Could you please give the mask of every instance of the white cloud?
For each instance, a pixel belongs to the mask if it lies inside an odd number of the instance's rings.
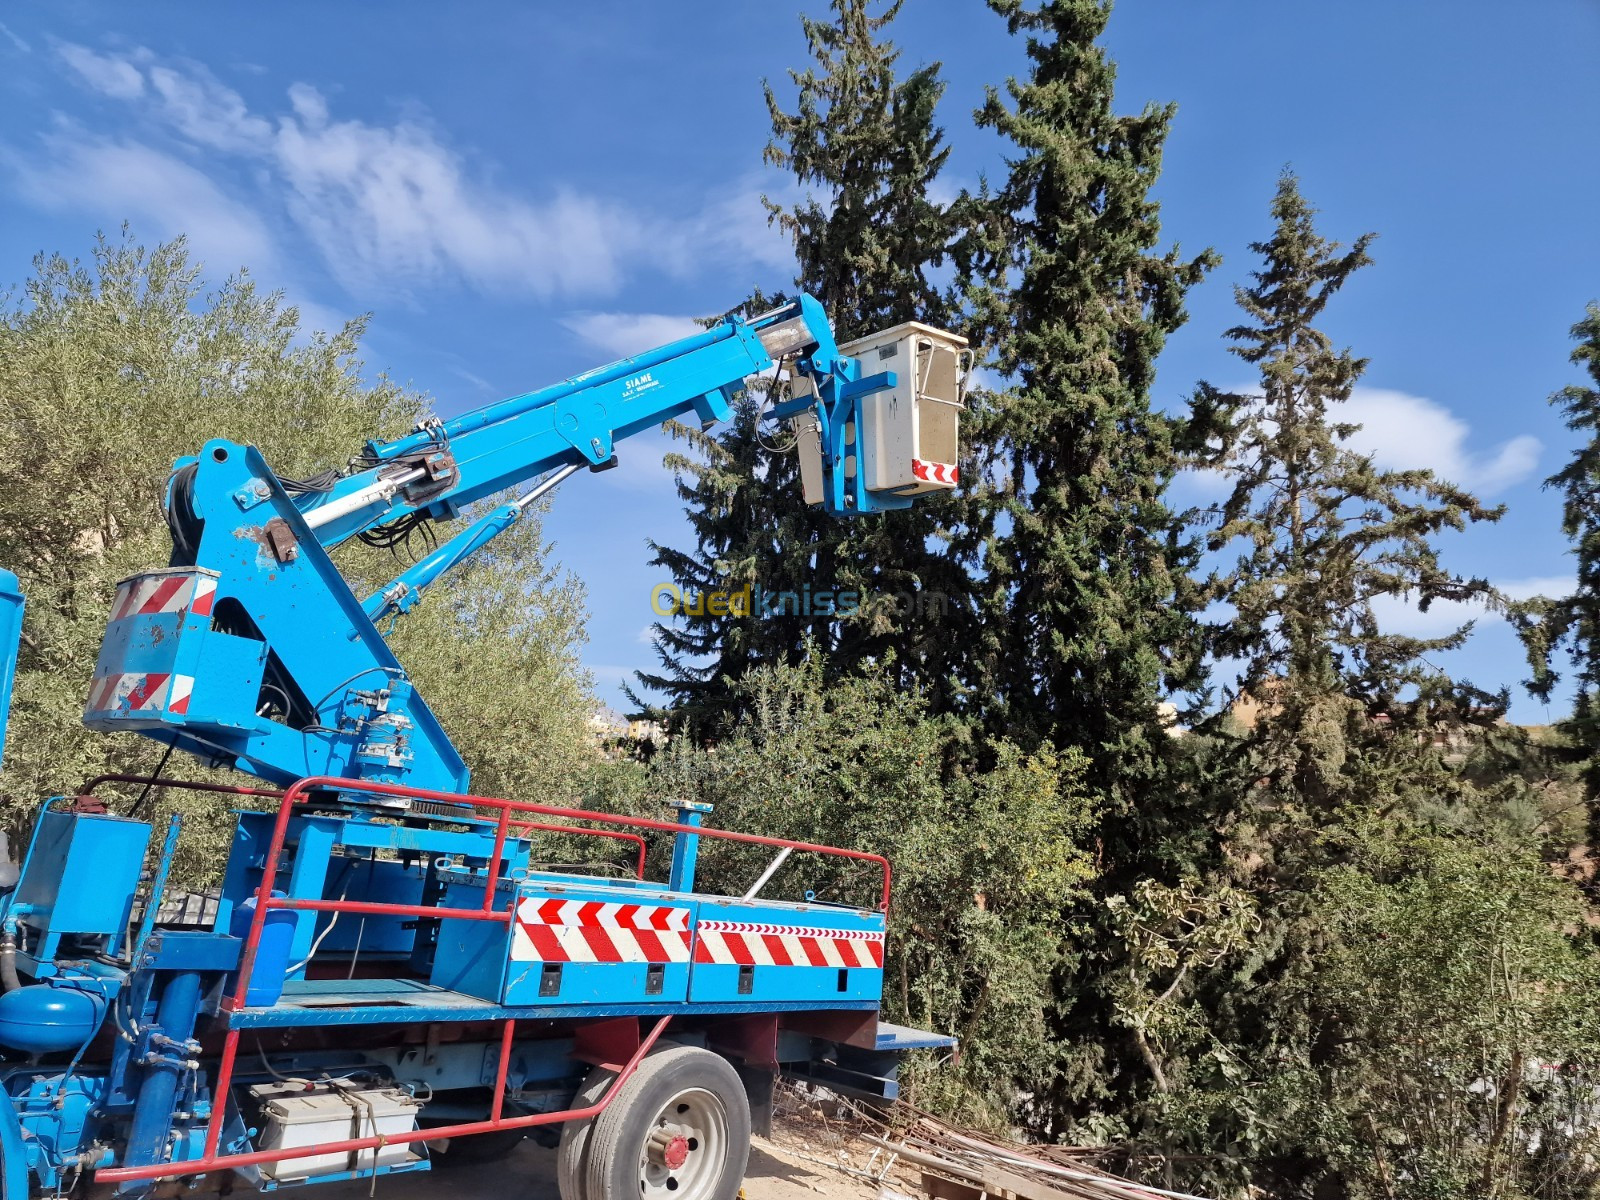
[[[1543,445],[1532,435],[1517,435],[1483,452],[1470,449],[1472,430],[1466,421],[1434,400],[1391,389],[1356,387],[1348,403],[1331,414],[1338,421],[1362,426],[1346,443],[1359,453],[1371,456],[1377,467],[1388,470],[1428,469],[1440,479],[1485,494],[1497,493],[1526,479],[1536,469]],[[1179,475],[1182,496],[1210,501],[1226,495],[1232,483],[1229,476],[1215,470],[1192,470]],[[1244,387],[1230,389],[1240,394],[1253,394],[1256,389]]]
[[[4,24],[0,22],[0,35],[7,39],[19,52],[26,54],[31,52],[31,45],[20,37]]]
[[[581,312],[562,318],[561,324],[587,342],[618,358],[629,357],[672,341],[703,332],[703,327],[693,317],[648,313],[599,312]]]
[[[241,96],[202,70],[195,69],[185,72],[162,66],[151,66],[147,73],[152,89],[160,99],[162,112],[179,134],[198,145],[224,151],[251,154],[263,152],[270,147],[273,130],[268,121],[250,114]]]
[[[191,150],[224,154],[253,169],[287,214],[317,246],[331,271],[351,290],[366,292],[453,280],[483,289],[536,295],[599,296],[618,291],[629,265],[688,275],[713,262],[764,270],[792,263],[787,238],[768,227],[757,187],[742,185],[692,217],[669,220],[637,212],[624,204],[558,187],[537,202],[495,186],[421,120],[404,119],[392,124],[335,118],[325,97],[306,82],[289,87],[287,109],[266,116],[252,111],[241,96],[195,64],[159,64],[147,49],[112,55],[69,43],[58,47],[62,59],[91,88],[121,100],[138,103]]]
[[[645,234],[640,222],[616,206],[564,191],[536,205],[471,181],[459,157],[418,124],[380,126],[358,121],[326,122],[326,104],[313,89],[295,88],[294,115],[281,118],[270,156],[287,189],[290,212],[317,244],[334,271],[351,287],[372,287],[385,277],[417,282],[451,276],[492,289],[543,294],[599,294],[614,291],[620,282],[619,256],[639,250]]]
[[[22,192],[44,209],[66,208],[104,215],[115,221],[125,217],[165,238],[185,233],[198,258],[229,274],[244,265],[259,269],[275,261],[272,239],[259,217],[224,194],[204,173],[175,157],[139,143],[101,139],[66,126],[44,137],[45,156],[8,156]]]
[[[63,43],[56,48],[60,57],[84,82],[99,92],[117,99],[126,100],[134,99],[143,93],[145,84],[143,73],[127,59],[110,55],[101,55],[86,47],[71,43]]]
[[[1340,419],[1363,426],[1348,442],[1354,449],[1372,456],[1378,466],[1390,469],[1431,469],[1440,479],[1485,492],[1496,492],[1524,480],[1535,470],[1542,446],[1538,439],[1529,435],[1516,436],[1482,453],[1468,448],[1471,428],[1450,410],[1429,399],[1394,390],[1358,387],[1349,401],[1337,414]]]

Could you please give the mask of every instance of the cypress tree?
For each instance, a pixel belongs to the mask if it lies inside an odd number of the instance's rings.
[[[903,598],[938,594],[952,620],[964,614],[965,572],[939,548],[945,536],[937,498],[910,510],[840,521],[804,507],[789,436],[761,418],[772,384],[765,381],[748,392],[729,428],[714,436],[685,431],[693,454],[672,459],[697,541],[692,551],[655,546],[656,559],[685,591],[720,588],[799,592],[803,612],[694,617],[656,627],[664,671],[640,679],[666,693],[675,718],[709,731],[731,700],[730,685],[758,663],[797,663],[814,648],[827,654],[833,672],[867,661],[890,662],[901,683],[926,682],[937,695],[958,649],[947,622],[920,619]],[[835,0],[830,22],[801,18],[814,66],[790,74],[798,90],[795,112],[786,112],[771,86],[764,90],[774,132],[765,159],[793,174],[806,196],[790,205],[767,200],[770,219],[793,238],[799,270],[796,285],[821,299],[840,343],[911,319],[941,325],[953,318],[952,297],[933,278],[951,243],[952,213],[927,194],[949,155],[934,114],[944,86],[935,63],[897,79],[898,52],[883,32],[901,8],[898,0],[874,14],[869,0]],[[834,593],[832,602],[804,604],[807,590]],[[757,296],[752,311],[771,303]]]
[[[1026,34],[1030,74],[989,93],[976,119],[1015,147],[1004,183],[964,198],[958,265],[977,324],[1008,387],[975,407],[972,442],[985,459],[968,513],[979,581],[979,637],[967,650],[972,692],[986,730],[1028,746],[1051,743],[1082,750],[1090,761],[1085,779],[1098,805],[1096,904],[1067,918],[1051,1026],[1058,1054],[1042,1054],[1038,1076],[1018,1083],[1033,1095],[1029,1118],[1041,1136],[1058,1139],[1092,1111],[1125,1115],[1131,1083],[1146,1073],[1138,1039],[1116,1022],[1118,995],[1132,962],[1119,937],[1114,905],[1144,879],[1175,880],[1194,865],[1209,827],[1185,781],[1186,766],[1160,707],[1169,694],[1199,687],[1203,645],[1193,539],[1165,497],[1191,435],[1187,423],[1152,408],[1155,361],[1167,337],[1185,322],[1184,296],[1218,260],[1209,250],[1191,258],[1162,246],[1158,204],[1151,198],[1175,108],[1151,104],[1134,116],[1114,111],[1115,66],[1100,44],[1111,6],[1091,0],[1055,0],[1028,8],[1017,0],[990,0],[1014,34]]]
[[[1181,423],[1151,409],[1156,354],[1185,319],[1183,296],[1217,260],[1209,251],[1187,260],[1177,248],[1160,251],[1159,206],[1151,197],[1175,107],[1151,104],[1135,117],[1113,111],[1115,67],[1098,43],[1111,7],[1095,0],[1056,0],[1028,9],[1018,0],[990,0],[1014,33],[1026,30],[1030,75],[1007,83],[1008,101],[992,88],[976,119],[1017,147],[1003,188],[976,201],[984,220],[965,248],[964,273],[978,282],[973,302],[997,355],[997,368],[1016,385],[973,436],[988,454],[982,640],[974,657],[990,727],[1030,745],[1049,740],[1081,748],[1091,758],[1090,784],[1117,807],[1130,803],[1159,768],[1163,751],[1158,706],[1168,691],[1196,683],[1201,648],[1188,573],[1193,553],[1163,496],[1177,468]]]

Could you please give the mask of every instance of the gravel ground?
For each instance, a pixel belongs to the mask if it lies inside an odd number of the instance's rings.
[[[555,1180],[555,1151],[543,1149],[525,1140],[514,1153],[499,1162],[454,1169],[440,1169],[379,1179],[374,1193],[368,1181],[323,1186],[304,1194],[328,1200],[428,1200],[560,1200]],[[805,1159],[805,1153],[780,1132],[776,1141],[755,1138],[743,1191],[747,1200],[810,1200],[819,1195],[846,1200],[874,1200],[881,1195],[879,1187]]]

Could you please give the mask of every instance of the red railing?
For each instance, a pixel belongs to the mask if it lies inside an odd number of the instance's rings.
[[[493,906],[510,829],[536,826],[541,823],[511,820],[513,812],[633,827],[808,852],[877,863],[883,874],[880,911],[888,912],[892,869],[884,856],[792,840],[499,798],[469,796],[376,782],[357,782],[337,777],[311,777],[297,781],[283,793],[265,858],[252,921],[244,942],[234,994],[222,999],[224,1014],[243,1009],[268,911],[275,909],[504,922],[513,920],[512,910],[496,911]],[[355,901],[296,899],[272,895],[294,808],[314,791],[331,789],[493,809],[497,813],[495,841],[486,873],[483,906],[473,909]],[[504,1019],[490,1119],[392,1136],[379,1136],[232,1155],[218,1154],[241,1032],[231,1027],[226,1034],[213,1091],[213,1102],[201,1159],[148,1166],[102,1168],[95,1173],[98,1180],[119,1182],[189,1175],[322,1154],[349,1153],[383,1146],[589,1119],[604,1111],[664,1030],[671,1017],[660,1018],[603,1096],[590,1108],[506,1118],[502,1115],[516,1019]],[[198,790],[261,792],[200,783]],[[144,777],[106,777],[93,783],[116,781],[146,783]],[[560,832],[605,833],[554,825]]]
[[[98,776],[84,783],[79,793],[92,796],[98,788],[109,783],[121,783],[153,788],[169,788],[225,794],[283,799],[284,790],[118,773],[111,773]],[[563,833],[617,840],[625,840],[637,845],[635,873],[639,880],[644,880],[648,844],[641,835],[613,830],[588,829],[566,825],[528,821],[511,823],[512,828],[534,831]]]

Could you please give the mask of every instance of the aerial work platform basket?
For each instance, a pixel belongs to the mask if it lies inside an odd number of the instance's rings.
[[[970,356],[965,338],[916,322],[908,322],[840,346],[842,352],[859,360],[864,374],[893,372],[896,382],[892,387],[863,396],[860,405],[860,428],[845,429],[845,477],[862,472],[867,490],[909,497],[954,489],[958,482],[959,423]],[[805,503],[822,504],[824,480],[820,428],[814,415],[804,414],[794,421]],[[798,390],[812,387],[808,378],[797,376],[792,387]]]

